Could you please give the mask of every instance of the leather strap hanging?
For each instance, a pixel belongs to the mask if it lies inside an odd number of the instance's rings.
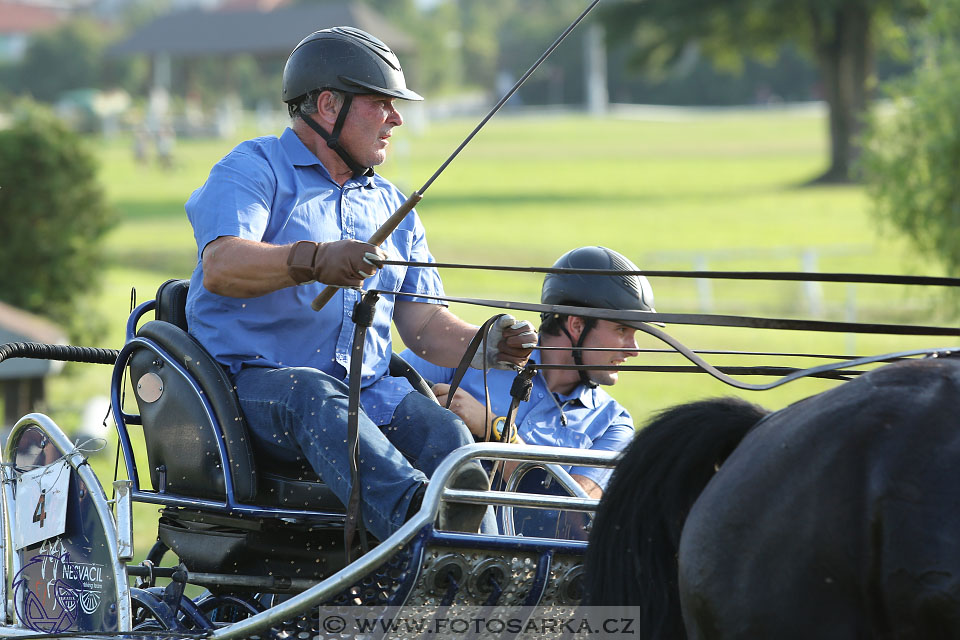
[[[452,378],[445,408],[449,409],[455,393],[458,388],[478,349],[482,347],[482,353],[486,354],[487,346],[487,340],[490,327],[505,314],[496,314],[483,323],[472,338],[455,370]],[[486,364],[485,359],[482,371],[483,379],[485,414],[484,418],[485,430],[483,441],[488,443],[491,439],[491,429],[488,409],[489,405],[489,395],[486,372]]]
[[[346,517],[344,535],[346,560],[348,564],[354,561],[352,548],[355,538],[359,535],[361,554],[369,552],[365,526],[362,516],[361,485],[359,474],[359,402],[362,365],[366,331],[372,325],[375,313],[375,305],[379,298],[378,293],[367,291],[354,308],[352,319],[355,325],[349,372],[347,431],[348,453],[350,468],[351,490],[346,507]]]

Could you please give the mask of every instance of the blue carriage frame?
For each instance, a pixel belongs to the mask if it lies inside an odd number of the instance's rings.
[[[475,574],[493,565],[510,574],[511,564],[502,558],[524,559],[524,575],[503,575],[508,587],[501,603],[521,606],[577,604],[586,541],[515,536],[509,515],[514,507],[593,512],[599,501],[588,497],[562,466],[614,467],[617,453],[491,443],[469,445],[454,452],[440,465],[429,484],[420,510],[396,532],[360,558],[307,587],[302,582],[290,598],[248,618],[224,626],[206,625],[197,607],[185,601],[182,612],[165,610],[160,591],[131,587],[132,527],[130,514],[132,501],[250,518],[287,519],[335,524],[344,522],[344,512],[265,506],[238,498],[224,431],[206,393],[179,357],[154,340],[138,334],[138,326],[148,313],[157,309],[156,299],[138,305],[127,320],[125,345],[120,351],[111,376],[111,402],[128,479],[115,482],[117,498],[110,501],[84,458],[54,422],[43,414],[32,414],[19,421],[4,450],[5,487],[1,514],[7,532],[16,526],[16,498],[11,489],[19,473],[14,464],[20,435],[30,429],[39,429],[83,482],[97,488],[91,492],[97,510],[96,528],[110,552],[118,614],[115,627],[107,629],[80,628],[76,631],[131,631],[131,610],[137,606],[149,608],[170,629],[181,629],[179,619],[205,628],[214,637],[245,637],[290,620],[322,604],[344,604],[371,575],[383,582],[387,574],[394,583],[368,605],[403,606],[430,603],[438,605],[490,603],[489,592],[474,592]],[[124,386],[131,356],[139,349],[147,350],[188,383],[189,392],[199,400],[212,431],[223,479],[223,500],[206,499],[143,487],[140,481],[138,459],[127,426],[144,426],[141,414],[123,411]],[[501,536],[448,532],[434,528],[440,505],[447,500],[501,506],[506,512],[507,531]],[[456,468],[474,459],[518,462],[503,491],[472,491],[451,489],[447,486]],[[542,468],[571,494],[566,496],[517,493],[517,479],[530,468]],[[13,615],[14,627],[3,629],[13,635],[36,633]],[[461,582],[444,581],[443,569],[455,567]],[[15,554],[14,572],[21,568],[21,559]],[[117,517],[111,516],[111,507],[116,505]],[[446,583],[445,593],[437,587]]]

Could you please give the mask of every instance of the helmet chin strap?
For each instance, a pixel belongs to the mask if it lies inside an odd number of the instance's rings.
[[[573,347],[572,354],[575,365],[583,366],[582,352],[581,348],[586,336],[595,324],[596,318],[583,318],[584,322],[584,327],[580,334],[579,338],[575,341],[562,322],[560,326],[563,332],[568,337]],[[580,381],[589,388],[596,388],[598,384],[589,378],[588,371],[579,368],[578,373]]]
[[[344,162],[353,173],[354,177],[366,174],[371,168],[362,166],[339,144],[339,138],[348,112],[352,102],[353,95],[349,93],[344,93],[344,99],[332,132],[328,133],[314,120],[308,116],[300,115],[301,119],[320,136],[326,141],[327,146],[335,152]]]

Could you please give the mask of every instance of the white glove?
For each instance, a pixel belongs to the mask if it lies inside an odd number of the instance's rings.
[[[471,368],[481,369],[485,368],[490,369],[517,369],[515,364],[508,362],[502,362],[497,360],[500,351],[499,345],[503,337],[503,330],[508,327],[512,329],[519,329],[525,326],[529,327],[531,334],[534,328],[526,321],[519,321],[507,314],[503,314],[490,326],[487,336],[485,353],[482,342],[470,363]]]

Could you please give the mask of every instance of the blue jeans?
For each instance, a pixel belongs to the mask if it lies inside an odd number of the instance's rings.
[[[250,429],[255,449],[267,452],[274,458],[295,460],[302,456],[344,504],[348,501],[351,488],[347,433],[348,387],[342,382],[314,368],[286,368],[278,369],[247,367],[233,377],[240,403]],[[468,429],[456,415],[417,392],[411,392],[400,402],[389,425],[377,427],[361,409],[359,416],[359,477],[361,481],[362,515],[369,531],[382,541],[404,523],[415,490],[429,478],[443,459],[452,451],[474,441]],[[488,509],[484,530],[495,526]]]

